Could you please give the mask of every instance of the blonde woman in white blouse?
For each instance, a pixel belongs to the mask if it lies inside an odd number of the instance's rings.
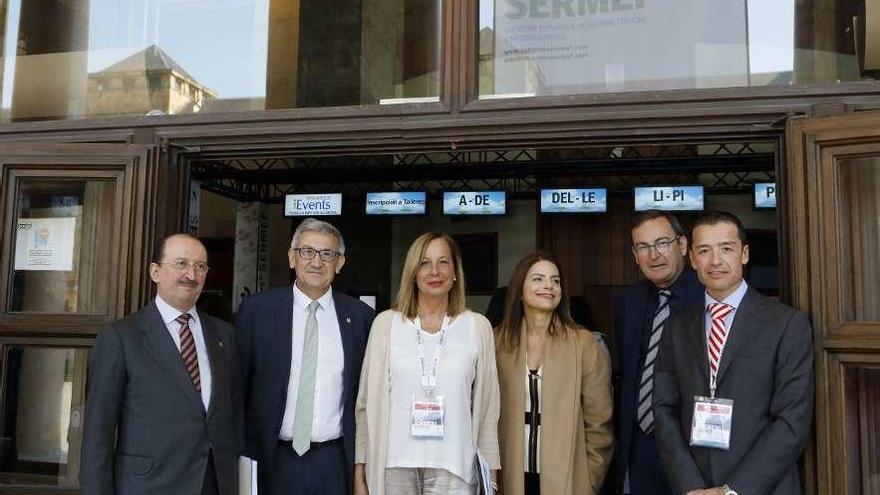
[[[459,249],[452,238],[442,233],[427,233],[416,239],[410,247],[406,257],[394,309],[382,312],[373,323],[363,367],[356,410],[355,495],[433,494],[454,495],[475,494],[477,489],[476,454],[478,449],[493,471],[500,467],[497,431],[499,412],[499,394],[492,329],[486,318],[465,308],[465,286]]]

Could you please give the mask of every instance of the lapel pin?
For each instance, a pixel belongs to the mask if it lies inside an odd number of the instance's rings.
[[[346,323],[350,324],[351,323],[351,319],[348,317],[346,317]]]
[[[223,342],[221,341],[218,342],[219,346],[219,347],[223,347]]]

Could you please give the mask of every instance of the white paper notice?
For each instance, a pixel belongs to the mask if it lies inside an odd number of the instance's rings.
[[[64,217],[60,218],[18,218],[15,251],[15,270],[22,271],[71,271],[73,267],[73,262],[76,222],[76,217]]]

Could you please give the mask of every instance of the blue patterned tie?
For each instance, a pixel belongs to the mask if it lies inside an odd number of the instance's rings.
[[[659,303],[653,319],[652,331],[649,342],[648,351],[644,362],[638,399],[638,423],[642,431],[647,434],[653,430],[654,420],[652,409],[652,399],[654,366],[665,323],[670,314],[668,299],[671,294],[669,290],[658,290],[658,297]]]

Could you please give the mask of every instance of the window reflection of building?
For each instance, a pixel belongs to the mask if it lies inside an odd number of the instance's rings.
[[[215,93],[199,82],[156,45],[153,45],[103,70],[90,74],[88,82],[87,113],[92,115],[144,114],[151,113],[178,114],[197,113],[203,108],[205,101],[217,97]]]

